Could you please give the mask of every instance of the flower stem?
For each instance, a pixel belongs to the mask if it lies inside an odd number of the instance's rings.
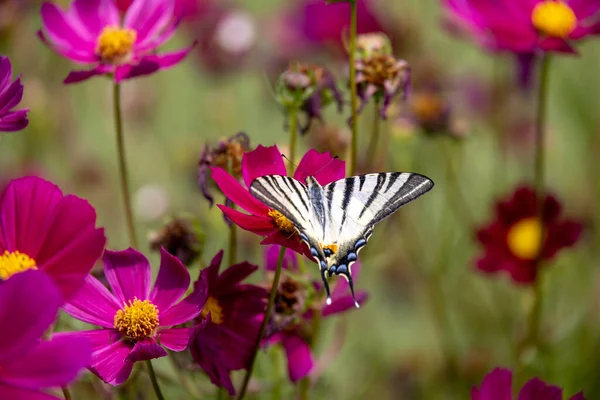
[[[252,373],[257,354],[260,348],[262,340],[266,330],[277,292],[283,262],[285,253],[285,247],[282,246],[279,255],[271,290],[266,308],[264,317],[257,336],[251,359],[248,366],[237,400],[242,400],[245,396]]]
[[[66,385],[61,387],[63,394],[65,400],[72,400],[72,397],[70,392],[67,386]]]
[[[294,170],[296,166],[295,161],[296,142],[297,134],[297,108],[294,106],[288,108],[289,128],[290,133],[289,150],[289,155],[288,174],[292,175]]]
[[[137,248],[137,242],[131,202],[131,198],[128,178],[123,130],[121,107],[120,85],[115,83],[113,86],[114,111],[115,121],[115,128],[117,140],[117,150],[118,154],[119,170],[121,189],[125,210],[126,222],[128,230],[130,243],[134,248]]]
[[[164,400],[164,397],[162,393],[156,377],[156,375],[151,362],[152,361],[148,360],[146,361],[146,365],[151,381],[152,385],[158,400]]]
[[[349,49],[349,78],[351,97],[351,110],[350,123],[352,135],[351,140],[350,170],[348,175],[352,176],[356,174],[356,170],[358,147],[358,142],[357,111],[358,103],[356,81],[355,61],[356,51],[357,21],[357,0],[350,0],[351,12],[350,38]]]
[[[381,118],[379,112],[379,106],[380,100],[377,98],[375,98],[374,105],[374,112],[372,130],[369,144],[367,160],[367,165],[372,168],[377,154],[378,144],[380,133],[380,122]]]

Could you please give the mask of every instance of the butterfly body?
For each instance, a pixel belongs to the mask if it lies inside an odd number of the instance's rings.
[[[255,179],[250,186],[250,191],[255,197],[282,214],[292,222],[301,240],[306,243],[313,258],[319,266],[329,302],[330,298],[327,276],[342,275],[348,280],[351,291],[354,296],[351,269],[352,265],[357,261],[359,252],[367,243],[373,231],[374,225],[393,213],[400,207],[430,190],[434,183],[428,178],[418,174],[394,172],[391,173],[378,173],[351,177],[332,182],[322,187],[314,177],[308,176],[305,183],[286,176],[274,175],[263,176]]]

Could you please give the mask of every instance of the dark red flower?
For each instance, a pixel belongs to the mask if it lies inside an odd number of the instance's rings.
[[[536,260],[539,250],[542,241],[541,258],[545,260],[551,259],[562,249],[576,244],[582,232],[582,224],[578,221],[561,217],[561,205],[555,196],[548,194],[544,200],[543,209],[543,230],[537,214],[537,203],[534,191],[529,187],[520,187],[507,199],[499,201],[496,206],[496,218],[490,223],[477,231],[477,238],[484,248],[484,254],[476,262],[478,269],[488,273],[494,273],[502,270],[507,271],[515,282],[525,284],[530,284],[534,282],[538,273]],[[545,231],[543,241],[539,240]]]
[[[261,322],[260,317],[264,314],[268,292],[263,288],[255,285],[241,283],[245,279],[259,268],[247,262],[232,265],[220,274],[219,273],[224,251],[220,251],[213,259],[208,267],[202,270],[198,282],[205,282],[208,287],[208,296],[190,343],[190,350],[193,358],[208,375],[214,384],[228,390],[231,395],[236,394],[230,376],[231,371],[247,368],[254,348],[255,341]]]
[[[296,234],[293,224],[280,213],[271,209],[251,195],[247,189],[255,178],[266,175],[287,175],[286,168],[279,150],[276,146],[266,147],[259,145],[254,151],[245,153],[242,162],[242,175],[246,188],[232,176],[220,168],[211,167],[212,177],[226,197],[250,214],[244,213],[223,205],[217,205],[232,222],[246,230],[265,237],[261,244],[278,244],[291,249],[299,253],[304,254],[306,248]],[[345,162],[335,159],[328,153],[320,153],[314,150],[309,150],[304,156],[297,167],[293,177],[303,183],[308,176],[314,176],[321,185],[325,185],[345,177]],[[308,252],[307,256],[312,259]]]

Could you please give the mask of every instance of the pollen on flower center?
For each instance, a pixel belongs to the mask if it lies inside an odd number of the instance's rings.
[[[152,335],[159,323],[158,315],[159,311],[155,305],[148,300],[141,301],[135,297],[134,300],[129,300],[129,304],[124,304],[123,309],[117,311],[114,318],[114,327],[124,336],[131,339],[142,340]]]
[[[220,324],[223,323],[224,317],[222,308],[216,298],[212,296],[209,296],[206,301],[201,313],[201,318],[206,318],[210,311],[211,321],[216,324]]]
[[[559,0],[546,0],[537,4],[533,10],[531,18],[535,28],[541,33],[551,37],[561,38],[565,38],[577,27],[577,18],[573,10],[565,3]]]
[[[119,64],[126,61],[130,55],[137,37],[137,31],[130,29],[122,28],[115,26],[106,26],[99,36],[95,51],[96,53],[103,61],[114,64]]]
[[[532,217],[521,220],[513,225],[508,232],[507,239],[507,243],[510,250],[515,256],[525,260],[533,260],[537,257],[540,247],[543,232],[543,228],[538,218]]]
[[[18,251],[11,252],[5,251],[0,257],[0,279],[5,280],[9,278],[13,275],[31,269],[37,269],[35,260],[29,257],[29,256]]]
[[[268,210],[268,214],[273,220],[278,229],[289,234],[294,234],[295,232],[294,224],[282,214],[275,210]]]

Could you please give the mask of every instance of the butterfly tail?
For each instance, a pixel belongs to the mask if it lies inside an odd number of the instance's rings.
[[[351,293],[354,303],[354,304],[356,308],[360,308],[360,306],[355,297],[355,295],[352,277],[350,273],[344,273],[344,275],[347,279],[348,283]]]
[[[326,262],[322,261],[320,263],[320,270],[323,283],[326,293],[327,297],[326,302],[327,305],[330,305],[332,303],[329,285],[327,275],[326,277],[327,270],[327,266]]]

